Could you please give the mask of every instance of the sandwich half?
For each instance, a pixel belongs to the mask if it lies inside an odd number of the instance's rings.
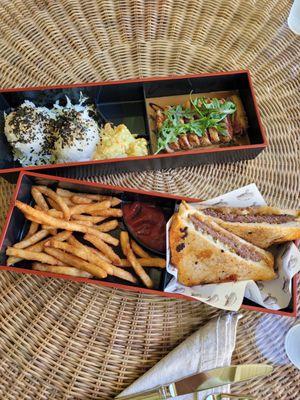
[[[264,249],[276,243],[280,243],[300,239],[300,215],[299,211],[283,210],[277,208],[264,206],[260,207],[237,208],[225,207],[217,207],[203,206],[198,209],[221,226],[226,229],[253,244]]]
[[[249,243],[218,225],[212,218],[182,202],[178,212],[173,217],[170,229],[170,239],[171,262],[178,270],[178,279],[179,283],[188,286],[203,284],[248,280],[270,280],[275,279],[276,275],[274,271],[274,259],[272,254]]]

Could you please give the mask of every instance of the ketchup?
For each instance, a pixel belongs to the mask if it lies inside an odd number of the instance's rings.
[[[134,237],[148,248],[162,253],[166,251],[166,220],[163,211],[159,208],[152,204],[135,201],[135,202],[123,205],[123,220]]]

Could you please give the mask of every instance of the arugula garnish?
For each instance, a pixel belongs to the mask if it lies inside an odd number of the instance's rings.
[[[216,128],[219,133],[223,135],[227,134],[223,121],[227,115],[232,114],[236,111],[236,107],[234,103],[230,101],[221,101],[216,98],[209,99],[207,98],[200,97],[195,99],[190,98],[191,108],[187,108],[185,109],[180,105],[173,106],[163,111],[166,118],[163,122],[161,127],[158,131],[157,149],[156,154],[165,149],[171,143],[176,141],[180,135],[187,133],[194,133],[200,137],[204,135],[207,129],[212,127]]]

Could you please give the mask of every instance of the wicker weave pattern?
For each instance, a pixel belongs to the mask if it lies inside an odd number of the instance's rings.
[[[185,2],[174,0],[123,0],[119,1],[71,0],[50,1],[46,0],[0,0],[0,86],[5,87],[70,83],[148,76],[250,68],[260,109],[270,145],[256,160],[218,166],[214,165],[156,172],[123,174],[107,177],[87,177],[93,180],[207,198],[255,181],[268,201],[283,207],[299,207],[300,178],[299,137],[299,90],[300,40],[288,30],[286,22],[290,0],[192,0]],[[109,399],[123,389],[196,328],[218,312],[214,309],[195,303],[175,301],[91,286],[7,273],[0,273],[0,399]],[[235,362],[255,362],[271,360],[278,366],[272,378],[248,383],[241,389],[261,398],[276,400],[297,399],[300,388],[298,372],[289,365],[283,349],[283,335],[293,322],[287,319],[245,312],[239,326]],[[1,225],[14,187],[0,179]]]

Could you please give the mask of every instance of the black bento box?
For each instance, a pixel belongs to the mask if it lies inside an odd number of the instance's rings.
[[[224,72],[190,75],[151,78],[117,81],[44,87],[36,87],[5,89],[0,90],[0,172],[4,178],[12,182],[16,182],[19,170],[36,170],[54,175],[75,178],[83,178],[87,176],[122,172],[172,168],[202,164],[232,162],[254,158],[265,148],[267,144],[254,94],[253,88],[249,71],[243,71]],[[249,140],[246,145],[202,148],[171,153],[153,154],[149,143],[149,156],[108,159],[97,161],[77,162],[26,167],[22,167],[20,163],[13,160],[12,152],[4,133],[4,112],[8,113],[12,109],[22,104],[24,100],[29,100],[38,106],[52,106],[55,101],[64,99],[66,94],[72,101],[78,101],[81,92],[95,104],[98,111],[100,124],[106,121],[111,122],[116,125],[122,123],[126,125],[132,133],[138,133],[139,137],[143,137],[150,141],[150,130],[147,103],[148,99],[170,96],[180,96],[195,93],[221,92],[223,91],[237,91],[239,95],[246,113],[249,126],[247,133]]]
[[[154,285],[153,289],[147,289],[139,282],[133,284],[115,277],[110,276],[103,280],[97,278],[89,279],[91,278],[76,277],[40,271],[32,270],[28,261],[21,261],[13,266],[6,266],[6,248],[23,239],[28,229],[29,223],[19,209],[15,207],[15,201],[19,200],[28,204],[32,204],[31,189],[32,185],[41,184],[46,185],[54,189],[58,187],[76,192],[84,192],[94,194],[102,194],[116,196],[120,198],[123,204],[127,202],[138,201],[154,204],[163,209],[166,218],[169,218],[174,212],[178,204],[183,200],[187,202],[198,202],[199,199],[188,198],[156,192],[149,192],[136,189],[107,185],[84,181],[79,181],[68,178],[60,177],[56,177],[30,172],[21,172],[16,187],[0,240],[0,271],[9,271],[13,272],[31,274],[43,277],[52,277],[105,286],[148,294],[152,294],[177,299],[194,300],[181,294],[164,292],[165,288],[170,281],[172,277],[165,269],[159,268],[148,268],[147,272],[153,281]],[[288,307],[282,310],[269,310],[245,298],[241,308],[250,310],[292,317],[296,317],[297,311],[297,275],[292,280],[292,298]],[[109,233],[119,236],[119,229]],[[122,219],[120,225],[120,229],[127,229],[123,225]],[[114,250],[121,255],[120,247]]]

